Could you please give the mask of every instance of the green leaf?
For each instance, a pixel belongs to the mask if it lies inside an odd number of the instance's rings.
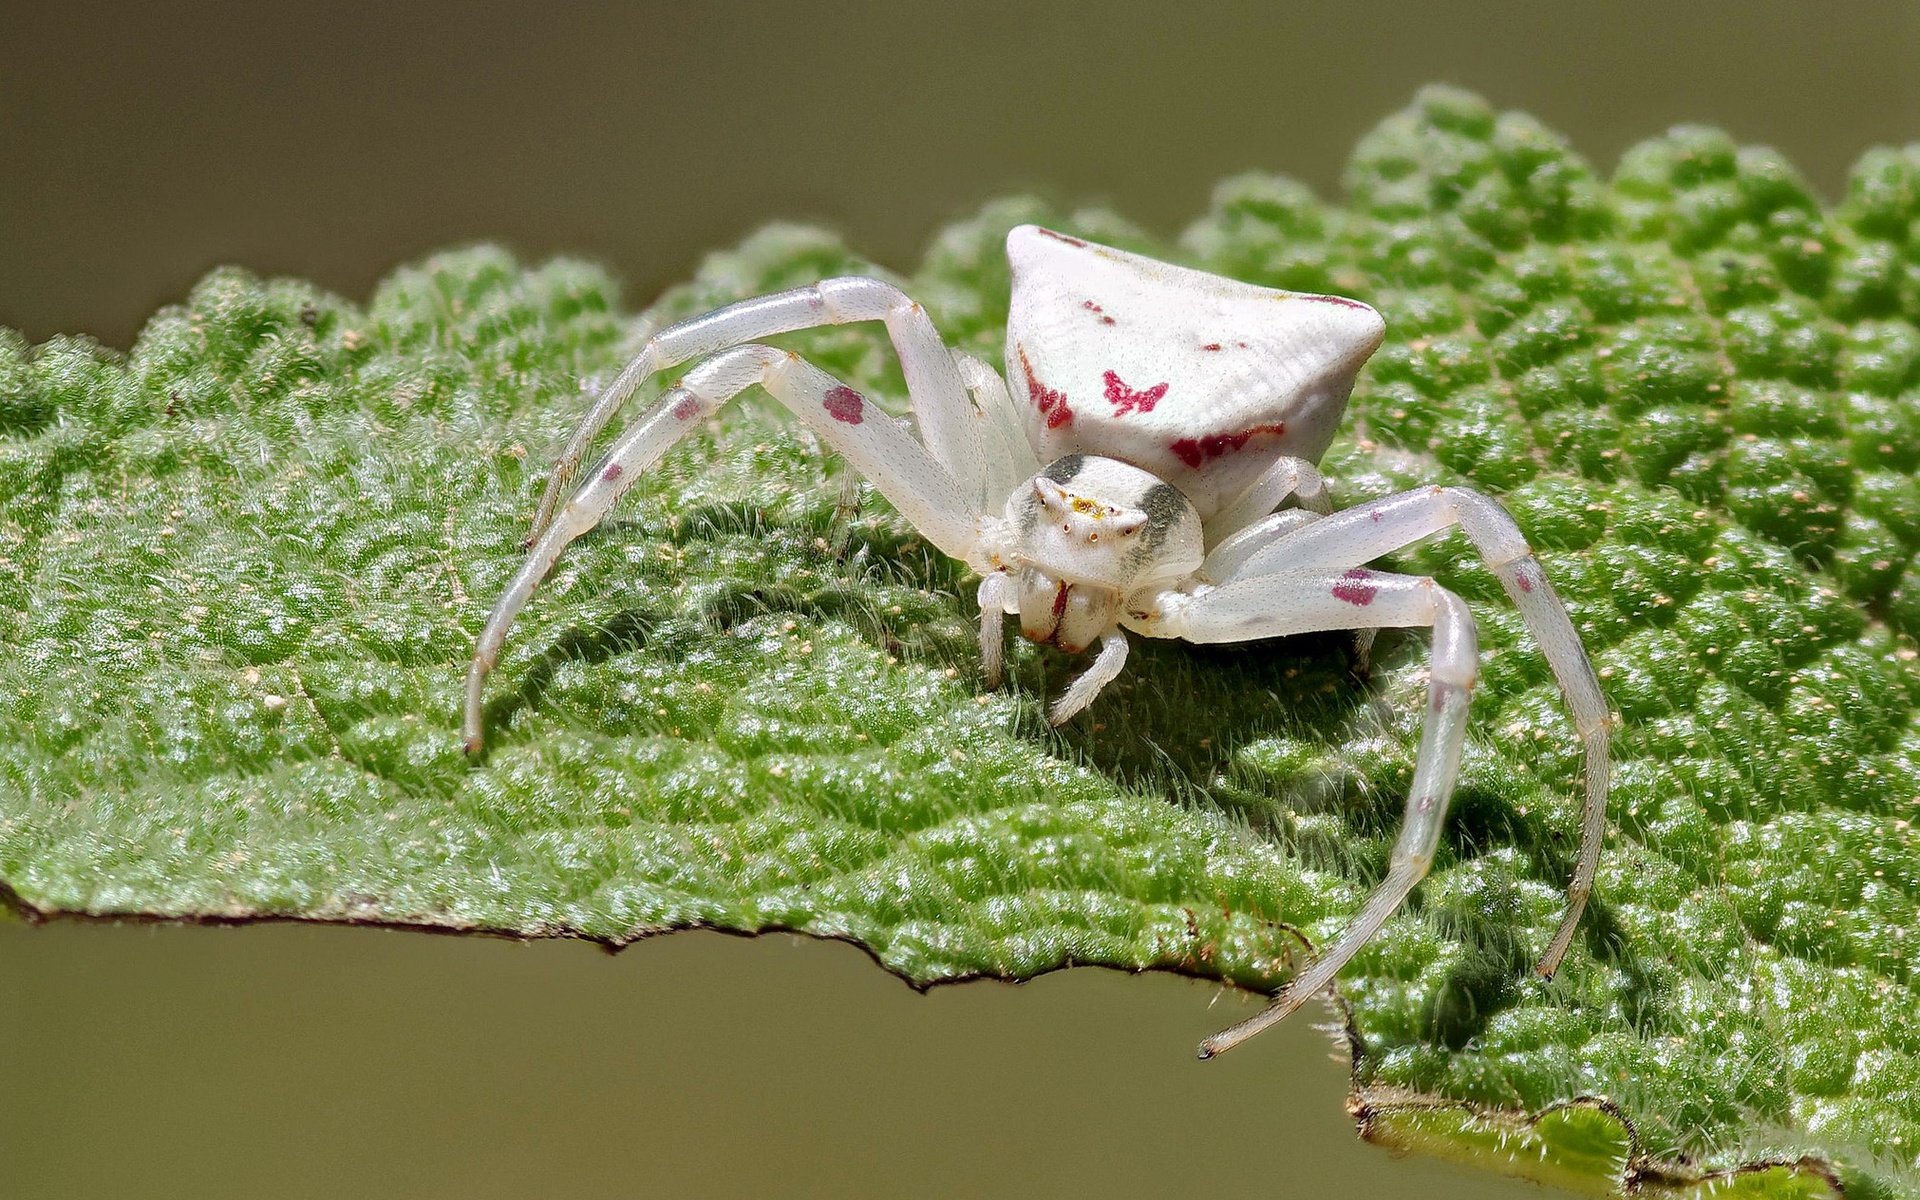
[[[845,521],[836,470],[805,437],[750,397],[638,486],[624,516],[575,545],[516,627],[490,694],[491,755],[476,766],[460,754],[457,705],[474,633],[511,571],[551,451],[639,336],[600,271],[564,261],[529,270],[484,247],[398,271],[363,309],[304,285],[220,270],[151,322],[125,360],[78,339],[0,341],[0,878],[26,912],[372,921],[623,941],[693,924],[851,938],[909,981],[1028,976],[1074,962],[1171,969],[1266,988],[1345,919],[1383,867],[1412,765],[1426,649],[1420,635],[1386,634],[1364,686],[1335,635],[1236,648],[1142,645],[1124,678],[1067,731],[1047,729],[1041,705],[1080,664],[1021,645],[1009,690],[980,690],[966,579],[869,494]],[[1375,1136],[1590,1189],[1912,1195],[1920,1178],[1920,669],[1920,147],[1870,152],[1830,212],[1777,156],[1689,127],[1631,150],[1610,184],[1535,121],[1434,89],[1361,143],[1337,208],[1271,176],[1231,179],[1176,249],[1107,216],[1006,200],[944,233],[909,286],[959,347],[997,358],[1007,285],[999,239],[1028,218],[1266,284],[1363,296],[1391,321],[1328,463],[1343,504],[1422,482],[1469,481],[1501,495],[1540,549],[1623,716],[1609,843],[1582,939],[1553,985],[1528,974],[1561,909],[1578,819],[1578,746],[1545,667],[1492,578],[1457,536],[1397,556],[1467,596],[1481,621],[1486,665],[1463,779],[1435,873],[1343,977],[1361,1125]],[[776,227],[708,263],[650,315],[663,318],[869,265],[822,232]],[[898,402],[904,388],[877,331],[853,326],[790,339],[828,369]]]

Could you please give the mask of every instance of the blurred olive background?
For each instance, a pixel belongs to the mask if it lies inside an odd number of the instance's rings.
[[[1625,146],[1683,120],[1707,120],[1784,150],[1830,198],[1865,145],[1920,137],[1920,6],[1908,0],[1543,3],[1042,3],[327,4],[37,5],[0,0],[0,321],[38,337],[79,330],[125,346],[144,317],[218,263],[303,276],[358,299],[396,262],[465,239],[503,240],[529,257],[579,253],[610,265],[636,304],[690,271],[700,256],[772,218],[821,218],[877,260],[909,267],[937,226],[1010,189],[1037,188],[1066,201],[1103,200],[1168,235],[1200,212],[1216,179],[1251,167],[1284,171],[1331,195],[1354,140],[1428,81],[1458,82],[1563,131],[1604,170]]]
[[[1623,147],[1679,121],[1708,121],[1782,149],[1830,199],[1863,147],[1920,136],[1920,4],[1642,1],[1600,4],[1118,3],[459,5],[36,5],[0,0],[0,321],[37,339],[70,330],[126,347],[145,316],[221,262],[303,276],[358,299],[395,263],[459,241],[502,240],[530,259],[563,252],[607,263],[635,305],[767,219],[820,219],[878,260],[910,268],[931,232],[991,196],[1033,188],[1066,202],[1104,201],[1167,236],[1199,213],[1216,178],[1253,167],[1288,172],[1331,196],[1354,140],[1428,81],[1455,82],[1537,115],[1607,170]],[[1017,988],[979,983],[917,996],[845,945],[698,934],[653,940],[612,959],[589,948],[287,925],[238,929],[0,923],[0,1193],[36,1197],[1162,1194],[1223,1190],[1386,1197],[1543,1196],[1542,1190],[1360,1145],[1341,1109],[1346,1074],[1303,1020],[1216,1064],[1192,1063],[1190,1045],[1249,1003],[1193,981],[1076,970]]]

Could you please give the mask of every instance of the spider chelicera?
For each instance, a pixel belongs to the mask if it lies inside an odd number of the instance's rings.
[[[1334,513],[1317,462],[1333,439],[1358,371],[1384,338],[1381,315],[1357,300],[1268,289],[1146,258],[1033,226],[1019,226],[1006,239],[1013,280],[1006,343],[1006,379],[980,360],[949,350],[922,306],[880,279],[851,276],[737,303],[659,330],[599,397],[556,462],[534,522],[529,555],[485,623],[468,676],[465,736],[470,753],[482,745],[484,686],[511,622],[568,544],[598,524],[637,477],[727,400],[759,384],[879,490],[932,545],[978,572],[982,669],[991,687],[1002,675],[1002,619],[1017,613],[1025,637],[1073,653],[1098,645],[1092,664],[1050,706],[1055,725],[1084,709],[1125,665],[1129,634],[1214,644],[1315,631],[1431,626],[1432,652],[1427,711],[1402,825],[1386,874],[1351,921],[1259,1014],[1201,1043],[1208,1058],[1281,1019],[1322,990],[1403,902],[1430,867],[1459,768],[1478,660],[1475,625],[1464,602],[1431,579],[1370,570],[1365,563],[1457,524],[1510,595],[1556,676],[1584,745],[1587,796],[1566,914],[1537,967],[1550,977],[1568,950],[1593,882],[1604,831],[1610,714],[1582,643],[1520,530],[1500,504],[1470,488],[1427,486]],[[795,354],[753,340],[805,328],[870,320],[884,321],[907,382],[913,419],[898,419]],[[594,437],[650,375],[696,357],[701,360],[622,434],[563,506],[558,502]]]

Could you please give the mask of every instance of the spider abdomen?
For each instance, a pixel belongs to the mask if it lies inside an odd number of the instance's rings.
[[[1007,338],[1007,378],[1030,440],[1041,462],[1076,453],[1111,457],[1137,465],[1180,490],[1204,520],[1244,493],[1277,457],[1319,460],[1337,425],[1358,369],[1381,342],[1385,325],[1378,313],[1359,301],[1258,287],[1081,241],[1029,225],[1010,232],[1007,247],[1013,280]]]

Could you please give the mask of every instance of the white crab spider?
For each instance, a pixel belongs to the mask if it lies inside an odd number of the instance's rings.
[[[1433,645],[1427,713],[1403,823],[1386,875],[1338,937],[1299,971],[1263,1012],[1201,1043],[1204,1059],[1281,1019],[1326,987],[1429,870],[1459,767],[1477,661],[1476,627],[1464,603],[1433,580],[1367,570],[1363,564],[1457,523],[1505,587],[1554,671],[1584,744],[1587,797],[1567,911],[1537,968],[1550,977],[1569,947],[1597,870],[1608,786],[1608,709],[1578,634],[1514,521],[1496,502],[1473,490],[1435,485],[1333,513],[1316,463],[1333,437],[1358,370],[1383,340],[1382,317],[1359,301],[1257,287],[1023,225],[1006,240],[1013,281],[1005,355],[1020,403],[991,366],[948,349],[922,307],[877,278],[847,277],[738,303],[660,330],[600,396],[558,459],[535,519],[530,554],[485,623],[469,672],[464,732],[470,753],[481,746],[484,686],[511,622],[567,545],[599,523],[640,474],[733,395],[760,384],[873,484],[930,543],[978,572],[982,666],[991,686],[1001,677],[1003,617],[1017,613],[1026,638],[1076,653],[1098,642],[1098,655],[1049,710],[1056,725],[1083,709],[1123,669],[1128,635],[1229,643],[1313,631],[1430,625]],[[869,320],[884,321],[911,393],[912,421],[895,418],[791,352],[748,342],[797,329]],[[556,515],[556,503],[596,434],[649,375],[694,358],[703,359],[621,436]]]

